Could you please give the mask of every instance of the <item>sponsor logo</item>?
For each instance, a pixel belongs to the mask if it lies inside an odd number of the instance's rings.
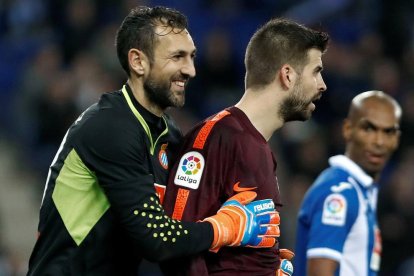
[[[269,210],[273,210],[274,208],[274,204],[271,200],[271,202],[267,202],[257,205],[254,206],[254,211],[257,212],[263,212]]]
[[[334,198],[327,202],[327,210],[331,213],[333,214],[341,212],[344,206],[343,201],[339,199]]]
[[[323,209],[322,219],[322,223],[327,225],[342,226],[345,224],[346,215],[347,207],[347,202],[344,196],[340,194],[331,194],[325,199]]]
[[[233,189],[236,193],[237,192],[249,191],[257,189],[257,187],[242,187],[238,186],[240,185],[240,182],[238,182],[234,184]]]
[[[205,163],[204,158],[200,153],[195,151],[191,151],[183,155],[180,160],[179,166],[177,170],[174,182],[177,186],[182,186],[193,189],[197,189],[199,185],[202,175]]]
[[[186,175],[194,175],[198,173],[201,168],[200,158],[196,156],[192,155],[191,155],[186,158],[183,161],[181,168]]]
[[[179,175],[177,176],[177,180],[179,180],[187,182],[190,184],[196,184],[197,182],[197,180],[193,178],[187,176],[183,176]]]
[[[166,149],[168,145],[168,143],[166,144],[162,144],[158,156],[159,161],[161,165],[164,169],[168,169],[168,160],[167,156]]]
[[[344,190],[353,188],[351,187],[353,186],[349,183],[345,182],[342,182],[337,185],[335,185],[331,187],[331,191],[335,193],[339,193],[343,191]]]
[[[282,271],[286,274],[290,276],[293,274],[293,266],[291,262],[289,260],[283,259],[282,261],[281,259],[280,270]]]

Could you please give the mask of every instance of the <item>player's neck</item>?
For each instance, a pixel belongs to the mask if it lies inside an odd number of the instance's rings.
[[[279,118],[278,111],[278,105],[275,105],[275,100],[270,97],[269,98],[270,92],[276,93],[273,91],[252,91],[246,90],[245,94],[235,106],[244,112],[251,122],[256,129],[261,133],[264,138],[268,141],[276,130],[283,126],[283,121]]]
[[[140,104],[146,109],[153,114],[159,117],[163,115],[165,110],[160,107],[156,104],[150,101],[146,95],[142,83],[138,80],[136,80],[128,79],[128,82],[127,82],[131,89],[135,98],[138,102]]]

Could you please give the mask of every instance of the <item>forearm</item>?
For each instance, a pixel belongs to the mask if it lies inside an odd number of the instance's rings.
[[[310,276],[334,276],[338,265],[337,261],[331,259],[323,258],[310,258],[312,259],[308,259],[307,266],[307,275]]]
[[[194,255],[195,254],[209,249],[213,240],[213,228],[209,222],[191,223],[179,222],[173,225],[175,225],[174,229],[166,229],[162,231],[158,231],[154,229],[148,232],[145,239],[140,239],[136,241],[136,247],[141,249],[140,252],[144,252],[144,257],[151,261],[158,262],[182,256]]]
[[[198,253],[209,249],[212,243],[214,235],[213,228],[210,223],[206,222],[202,223],[188,222],[183,222],[172,219],[166,215],[154,191],[149,188],[145,189],[143,184],[135,194],[140,196],[127,196],[121,192],[112,191],[109,195],[111,202],[111,206],[116,213],[121,225],[125,230],[132,242],[131,244],[136,252],[144,255],[144,257],[152,261],[162,261],[170,258]],[[132,188],[127,190],[129,192]]]

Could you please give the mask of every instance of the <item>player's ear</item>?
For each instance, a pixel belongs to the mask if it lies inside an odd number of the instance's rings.
[[[288,64],[284,64],[278,72],[278,76],[280,81],[281,86],[285,89],[289,89],[289,88],[293,87],[294,84],[297,76],[296,77],[297,74],[293,67]]]
[[[128,60],[131,71],[133,71],[139,76],[143,76],[147,70],[149,65],[149,60],[147,56],[141,51],[137,49],[133,48],[129,50],[128,55]]]
[[[347,118],[345,119],[344,120],[342,126],[342,134],[344,138],[344,139],[347,143],[351,138],[352,130],[352,125],[351,121]]]

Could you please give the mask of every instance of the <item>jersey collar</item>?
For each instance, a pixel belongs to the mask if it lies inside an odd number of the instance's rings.
[[[359,183],[363,186],[367,188],[373,185],[374,183],[373,178],[364,172],[360,166],[359,166],[353,161],[346,156],[344,155],[337,155],[329,158],[329,164],[334,167],[338,167],[350,173],[354,177],[356,178]]]
[[[130,89],[128,85],[124,85],[122,89],[122,93],[129,107],[143,128],[145,132],[148,137],[150,144],[150,151],[151,155],[153,155],[158,141],[162,136],[168,133],[168,127],[167,122],[164,116],[161,117],[164,122],[165,126],[165,129],[156,139],[154,143],[154,139],[156,137],[152,137],[151,130],[145,119],[137,109],[134,104],[133,100],[135,100],[135,104],[139,105],[138,101],[134,98],[131,89],[129,92],[131,93],[128,93],[128,89]],[[145,108],[141,106],[143,109]]]

